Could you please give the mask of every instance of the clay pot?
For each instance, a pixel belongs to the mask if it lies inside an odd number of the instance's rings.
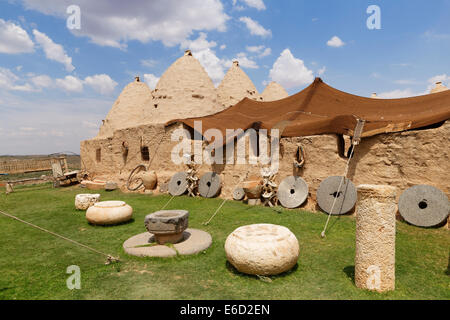
[[[297,239],[293,233],[287,228],[282,226],[270,224],[254,224],[240,227],[233,231],[227,238],[225,244],[225,250],[228,261],[239,271],[243,273],[263,276],[280,274],[289,270],[296,265],[299,255],[299,244]]]
[[[77,194],[75,198],[75,206],[77,210],[86,210],[90,207],[92,206],[100,200],[100,194]]]
[[[246,195],[248,199],[258,199],[261,197],[262,187],[262,181],[260,178],[256,177],[250,177],[249,180],[245,181],[242,186]]]
[[[111,225],[116,224],[127,221],[131,219],[133,210],[131,206],[122,201],[103,201],[95,204],[88,209],[86,213],[86,218],[90,223],[98,225]]]
[[[156,188],[157,182],[157,176],[155,172],[156,171],[150,170],[152,171],[147,171],[143,172],[140,174],[140,178],[142,179],[145,189],[149,190],[153,190]]]

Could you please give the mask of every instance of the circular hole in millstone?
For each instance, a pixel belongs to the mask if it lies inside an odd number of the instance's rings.
[[[337,192],[337,191],[330,194],[331,195],[335,198],[341,197],[340,196],[342,192]]]
[[[181,181],[177,181],[177,184],[178,186],[181,185]]]
[[[420,201],[418,205],[420,209],[426,209],[428,206],[427,202],[425,201],[427,200],[422,200],[424,201]]]
[[[291,189],[290,192],[290,194],[294,194],[295,193],[295,189]]]
[[[211,187],[211,182],[209,181],[205,184],[209,187]]]

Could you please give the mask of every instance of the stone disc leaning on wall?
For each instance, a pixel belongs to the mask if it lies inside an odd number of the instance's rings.
[[[401,195],[399,201],[399,211],[402,217],[410,224],[421,227],[431,227],[436,226],[444,222],[449,213],[449,202],[447,196],[440,190],[432,186],[426,185],[417,185],[407,189]]]
[[[202,197],[209,198],[215,197],[219,195],[221,188],[221,179],[219,175],[217,173],[213,172],[206,172],[199,180],[198,191]]]
[[[280,202],[283,207],[290,208],[295,208],[300,206],[307,199],[308,193],[308,186],[306,182],[302,178],[298,176],[289,176],[282,181],[279,186],[277,191],[277,195]]]
[[[335,215],[339,215],[347,213],[355,206],[357,198],[357,193],[356,188],[352,181],[346,178],[345,177],[343,183],[342,176],[332,176],[327,178],[321,182],[317,191],[317,200],[318,204],[323,211],[330,214]],[[331,210],[332,206],[336,198],[335,206],[332,213]],[[340,190],[339,188],[341,181],[342,184]]]
[[[169,183],[168,188],[169,193],[173,196],[180,196],[184,194],[187,190],[188,186],[187,179],[187,173],[185,172],[179,172],[175,174],[174,174],[171,179]]]
[[[239,188],[236,188],[233,192],[233,199],[237,201],[239,201],[243,200],[245,196],[245,192],[243,188],[237,187]]]

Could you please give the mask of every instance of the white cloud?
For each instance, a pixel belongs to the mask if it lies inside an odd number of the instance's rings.
[[[307,68],[302,60],[294,57],[289,49],[285,49],[278,58],[273,65],[272,69],[270,71],[269,76],[271,80],[276,82],[280,84],[287,89],[301,86],[306,84],[310,84],[314,80],[314,76],[312,71]]]
[[[395,80],[394,82],[395,84],[404,85],[412,85],[419,84],[421,83],[413,79],[401,79],[399,80]]]
[[[271,48],[265,48],[263,52],[258,56],[260,57],[264,57],[270,55],[272,52]]]
[[[261,46],[246,46],[246,50],[249,52],[253,53],[258,54],[258,57],[264,57],[270,55],[272,51],[271,48],[267,48],[263,45],[259,45]]]
[[[345,45],[345,44],[339,37],[335,36],[333,36],[327,43],[328,46],[333,47],[341,47]]]
[[[23,91],[27,92],[36,91],[29,83],[24,83],[24,81],[22,80],[9,69],[1,67],[0,68],[0,89],[15,91]]]
[[[240,2],[244,2],[248,7],[250,7],[254,8],[258,10],[265,10],[266,8],[265,4],[264,4],[263,0],[240,0]],[[233,6],[236,6],[237,2],[237,0],[233,0]],[[240,10],[244,9],[243,7],[239,6],[238,5],[237,9]]]
[[[427,80],[431,84],[435,84],[437,82],[441,82],[446,83],[444,82],[450,81],[450,76],[447,75],[447,74],[443,74],[441,75],[437,75]]]
[[[199,37],[194,40],[186,40],[182,42],[181,47],[185,49],[189,48],[191,50],[194,57],[199,60],[199,61],[210,77],[215,85],[218,85],[223,78],[225,74],[224,70],[228,63],[232,62],[218,58],[214,50],[210,49],[217,46],[216,42],[206,40],[207,36],[204,32],[200,32]]]
[[[6,93],[1,95],[3,102],[1,106],[2,110],[0,118],[0,127],[4,129],[0,137],[1,154],[48,154],[67,150],[79,153],[80,141],[93,138],[98,132],[98,128],[114,101],[109,98],[105,99],[91,99],[81,98],[76,95],[59,98],[55,97],[47,99],[37,96],[17,95]],[[25,131],[19,131],[17,127],[22,127]]]
[[[224,11],[223,3],[219,0],[168,0],[134,1],[130,2],[119,0],[79,0],[75,2],[80,6],[82,15],[82,28],[78,30],[71,30],[75,35],[89,37],[92,42],[104,46],[111,46],[125,49],[128,41],[135,40],[145,43],[152,41],[161,41],[167,46],[173,46],[179,44],[190,36],[194,31],[226,31],[226,21],[230,18]],[[67,18],[66,9],[69,5],[73,4],[73,0],[61,0],[57,1],[47,0],[23,0],[24,6],[28,9],[38,10],[42,13],[59,17],[64,20]]]
[[[428,82],[429,84],[427,88],[427,92],[428,92],[435,87],[436,82],[441,82],[445,85],[448,86],[449,83],[450,85],[450,76],[446,75],[448,74],[443,74],[441,75],[437,75],[432,77],[428,79]]]
[[[215,85],[217,86],[223,78],[225,74],[225,68],[227,65],[228,60],[219,59],[216,55],[214,51],[208,48],[197,52],[193,52],[194,57],[197,58],[204,68]]]
[[[319,76],[322,76],[326,71],[326,66],[323,66],[323,67],[319,69],[317,73],[318,73]]]
[[[83,81],[79,79],[76,77],[69,75],[62,79],[57,79],[55,80],[56,86],[68,92],[82,92],[83,88]]]
[[[84,79],[84,84],[85,84],[91,87],[97,92],[104,95],[110,94],[115,91],[114,90],[118,83],[105,74],[96,74],[98,75],[89,76]]]
[[[141,65],[148,68],[151,68],[157,65],[157,61],[152,59],[144,59],[140,61]]]
[[[144,74],[144,80],[151,89],[155,89],[156,86],[160,78],[152,74]]]
[[[82,126],[88,128],[94,129],[98,129],[100,126],[100,125],[89,121],[83,120],[82,122]]]
[[[260,68],[259,67],[256,62],[251,59],[252,58],[247,57],[246,53],[242,52],[240,53],[238,53],[236,58],[231,60],[236,60],[238,61],[240,66],[244,68],[256,69]]]
[[[35,86],[39,88],[47,88],[52,86],[53,85],[53,81],[49,76],[45,75],[38,75],[40,76],[35,76],[31,78],[31,81],[34,85]]]
[[[259,46],[246,46],[246,50],[249,52],[253,53],[257,53],[261,52],[264,47],[265,46],[261,45]]]
[[[184,48],[189,48],[191,51],[196,52],[210,48],[216,47],[217,43],[213,41],[209,41],[205,38],[207,38],[207,34],[203,32],[200,32],[198,38],[194,40],[185,40],[181,43],[181,47]]]
[[[33,32],[36,42],[41,45],[47,58],[50,60],[56,61],[63,64],[68,72],[72,72],[75,68],[72,64],[72,58],[67,55],[62,45],[54,43],[52,39],[49,38],[46,34],[42,33],[35,29],[34,28]]]
[[[272,35],[271,30],[266,29],[257,22],[249,17],[242,17],[238,20],[244,23],[252,36],[253,35],[264,37],[269,37]]]
[[[34,43],[30,38],[27,32],[19,26],[11,22],[0,19],[0,53],[14,54],[23,53],[28,53],[34,51]]]
[[[393,99],[400,98],[411,97],[421,95],[419,92],[419,94],[414,92],[414,91],[409,88],[403,90],[397,89],[392,91],[384,92],[383,92],[379,94],[378,95],[379,98],[388,99]]]

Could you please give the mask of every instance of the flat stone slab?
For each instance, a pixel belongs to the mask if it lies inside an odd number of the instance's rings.
[[[156,244],[154,234],[147,232],[136,235],[130,238],[123,243],[123,247],[126,253],[131,255],[143,257],[172,257],[176,256],[178,251],[178,255],[190,255],[198,253],[209,248],[212,243],[212,236],[207,232],[197,229],[188,228],[183,232],[184,240],[176,244],[169,246]]]

